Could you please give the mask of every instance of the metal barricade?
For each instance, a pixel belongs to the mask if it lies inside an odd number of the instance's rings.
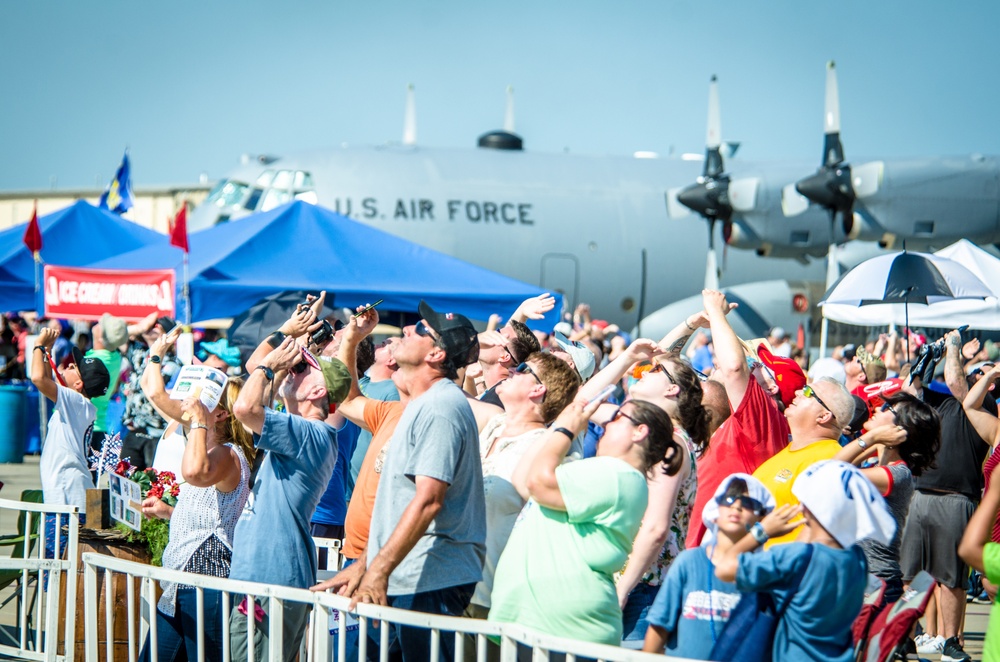
[[[304,635],[304,655],[299,662],[347,662],[345,647],[345,619],[338,619],[339,633],[337,651],[330,650],[330,609],[347,611],[350,600],[331,593],[314,593],[307,590],[218,578],[149,566],[99,554],[86,553],[82,556],[85,578],[83,610],[85,615],[86,662],[99,662],[97,586],[98,570],[104,570],[106,612],[112,616],[107,619],[106,660],[114,659],[110,634],[113,627],[110,588],[112,573],[120,573],[142,580],[142,598],[147,604],[138,633],[129,610],[129,662],[135,662],[147,633],[150,637],[151,661],[156,662],[155,581],[170,581],[194,587],[197,593],[198,659],[190,662],[203,662],[205,658],[204,590],[222,591],[222,661],[231,662],[229,615],[232,609],[234,596],[250,595],[257,601],[268,604],[268,658],[274,662],[282,659],[283,629],[282,607],[286,602],[309,605],[313,625]],[[389,624],[430,629],[431,659],[438,657],[442,636],[455,636],[455,661],[464,660],[465,634],[475,638],[477,662],[486,662],[487,636],[500,641],[501,660],[512,662],[516,659],[518,644],[531,648],[533,661],[548,660],[550,653],[564,653],[568,662],[583,657],[614,662],[661,662],[679,659],[546,635],[514,624],[436,615],[368,604],[358,604],[355,611],[360,625],[360,659],[365,660],[368,630],[373,620],[382,621],[380,658],[386,661],[388,654]],[[256,625],[253,608],[247,608],[247,640],[253,642]],[[133,604],[132,583],[127,581],[129,606]],[[254,662],[253,647],[249,646],[248,662]]]
[[[16,622],[3,630],[7,641],[0,641],[0,654],[22,659],[73,662],[73,639],[77,604],[76,585],[78,567],[79,523],[78,507],[64,506],[0,499],[0,516],[6,517],[16,515],[18,519],[18,531],[15,535],[0,537],[0,545],[11,547],[11,556],[0,558],[0,590],[12,588],[14,592],[7,596],[2,606],[16,600]],[[64,619],[63,640],[66,654],[58,655],[60,617]],[[61,530],[64,525],[67,529],[66,535]],[[61,600],[61,590],[66,600]]]

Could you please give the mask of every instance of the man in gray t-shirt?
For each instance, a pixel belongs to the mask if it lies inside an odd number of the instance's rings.
[[[374,507],[367,553],[333,579],[318,585],[315,589],[335,588],[359,602],[374,603],[435,614],[461,616],[482,574],[486,533],[484,493],[476,422],[466,398],[454,381],[458,370],[477,360],[479,346],[476,331],[469,320],[456,313],[439,314],[421,301],[421,321],[404,329],[404,337],[392,348],[397,367],[396,384],[411,397],[389,444]],[[426,659],[430,645],[430,631],[393,625],[404,659]],[[454,659],[454,637],[440,636],[441,659]],[[350,322],[364,328],[373,327],[379,319],[374,309]]]

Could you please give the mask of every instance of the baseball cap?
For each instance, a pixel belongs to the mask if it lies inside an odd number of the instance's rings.
[[[783,340],[787,337],[787,333],[781,326],[776,326],[771,330],[770,335],[777,340]]]
[[[78,368],[84,385],[84,393],[86,397],[93,398],[105,395],[110,384],[110,376],[107,368],[102,361],[94,357],[85,358],[79,348],[74,346],[72,352],[74,362]]]
[[[875,356],[866,350],[864,346],[859,345],[856,350],[856,357],[861,364],[866,375],[868,384],[880,382],[886,379],[887,374],[887,370],[885,365],[881,358]]]
[[[125,344],[128,339],[127,323],[123,319],[113,316],[108,313],[104,313],[100,319],[102,338],[105,348],[110,349],[115,349]]]
[[[346,365],[341,361],[333,357],[319,356],[316,360],[323,375],[329,402],[335,405],[341,403],[348,395],[351,387],[352,377]]]
[[[559,331],[555,331],[554,338],[559,347],[571,356],[578,372],[583,380],[585,381],[591,377],[596,366],[596,361],[593,352],[581,343],[572,341]]]
[[[773,372],[779,389],[781,400],[787,407],[795,397],[795,392],[804,387],[807,382],[806,376],[799,365],[793,359],[774,355],[762,342],[757,349],[757,353],[761,362]]]
[[[463,315],[456,313],[439,313],[433,310],[425,301],[421,301],[418,310],[420,315],[429,325],[438,336],[438,343],[445,350],[447,362],[456,369],[465,367],[478,360],[479,356],[478,335],[471,321]]]

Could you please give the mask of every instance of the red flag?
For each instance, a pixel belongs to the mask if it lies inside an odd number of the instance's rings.
[[[39,253],[42,248],[42,237],[38,223],[37,210],[37,201],[35,201],[35,205],[31,219],[24,234],[23,241],[27,248],[33,253],[36,260],[39,259]]]
[[[186,253],[189,253],[189,249],[186,222],[186,212],[187,206],[185,202],[173,220],[170,224],[170,245],[180,248]]]

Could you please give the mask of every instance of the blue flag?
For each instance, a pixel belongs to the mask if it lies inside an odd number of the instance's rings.
[[[128,154],[126,151],[114,178],[101,196],[98,207],[121,214],[134,206]]]

